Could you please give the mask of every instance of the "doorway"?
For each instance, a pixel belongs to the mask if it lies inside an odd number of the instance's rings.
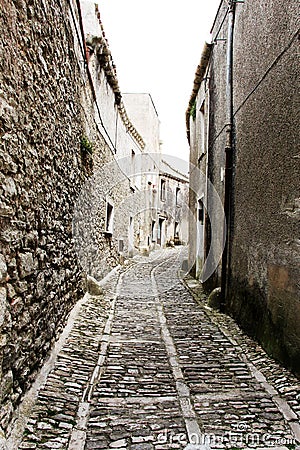
[[[157,243],[162,246],[163,242],[163,228],[164,220],[166,219],[160,218],[159,219],[158,223],[157,236]]]

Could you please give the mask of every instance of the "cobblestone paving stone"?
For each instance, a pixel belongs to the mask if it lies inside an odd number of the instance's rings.
[[[18,448],[81,450],[98,449],[158,450],[171,449],[201,449],[205,438],[211,448],[285,448],[290,450],[298,447],[300,438],[299,415],[299,380],[266,355],[261,348],[243,333],[231,319],[208,308],[205,297],[198,284],[186,275],[182,283],[177,276],[187,250],[180,248],[155,252],[148,257],[137,257],[117,272],[105,285],[105,295],[101,297],[89,297],[82,307],[66,342],[59,354],[54,368],[41,389]]]
[[[282,420],[282,416],[271,396],[256,379],[241,355],[238,346],[221,331],[219,326],[222,315],[212,312],[213,322],[206,310],[198,311],[193,308],[190,297],[186,292],[182,284],[174,279],[174,286],[166,293],[162,293],[161,300],[164,306],[165,312],[181,363],[184,375],[193,397],[195,410],[202,423],[202,432],[206,434],[213,433],[216,439],[224,437],[228,440],[236,441],[236,446],[242,447],[255,440],[261,445],[265,443],[271,445],[293,442],[293,434],[287,422]],[[297,435],[299,440],[298,417],[291,412],[288,416],[297,431]],[[157,274],[161,279],[161,284],[168,268],[162,265],[159,269]],[[288,377],[292,382],[296,379],[289,374],[286,380],[289,385]],[[272,361],[265,354],[265,362]],[[248,343],[257,346],[249,338]],[[239,331],[242,338],[246,337]],[[239,327],[235,326],[234,332]]]
[[[203,292],[202,286],[187,274],[184,278],[184,282],[200,305],[222,332],[226,336],[233,342],[242,360],[246,359],[252,370],[259,371],[264,378],[263,383],[267,382],[270,385],[275,389],[273,396],[279,396],[284,399],[291,410],[288,415],[290,417],[292,427],[296,430],[298,441],[300,436],[300,428],[299,424],[300,418],[300,380],[267,355],[263,349],[252,339],[243,333],[234,320],[230,317],[209,308],[207,304],[207,297]]]
[[[36,449],[40,448],[57,449],[66,449],[73,428],[76,423],[76,417],[80,400],[84,392],[98,356],[99,343],[107,317],[112,294],[115,290],[116,280],[111,280],[106,284],[106,297],[89,297],[88,301],[84,303],[64,346],[58,356],[54,368],[49,375],[45,386],[41,387],[36,404],[26,426],[22,443],[17,448],[24,449]],[[17,447],[12,444],[12,450]]]

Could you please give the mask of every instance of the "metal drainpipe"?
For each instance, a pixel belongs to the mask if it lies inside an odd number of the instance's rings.
[[[226,79],[226,140],[225,153],[226,157],[225,168],[225,181],[224,204],[224,209],[226,221],[226,227],[224,231],[226,240],[225,246],[222,258],[221,285],[221,310],[225,311],[228,282],[228,259],[229,245],[231,237],[231,195],[232,191],[233,163],[233,38],[234,30],[235,8],[235,0],[229,0],[228,23],[227,48]]]

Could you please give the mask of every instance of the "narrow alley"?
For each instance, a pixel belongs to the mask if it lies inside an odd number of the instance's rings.
[[[300,441],[300,390],[299,381],[278,365],[253,341],[244,335],[230,318],[208,308],[204,294],[195,291],[196,282],[180,270],[187,256],[185,247],[154,251],[149,257],[139,255],[116,269],[101,282],[102,295],[87,295],[77,304],[72,312],[67,326],[52,356],[20,408],[19,417],[8,443],[10,449],[120,449],[143,450],[222,448],[277,448],[296,449]]]
[[[300,217],[299,77],[300,1],[214,0],[207,2],[163,2],[71,0],[0,0],[0,450],[122,450],[300,450]]]

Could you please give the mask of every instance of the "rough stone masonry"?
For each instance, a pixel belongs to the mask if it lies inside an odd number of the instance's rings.
[[[71,307],[81,293],[80,282],[80,270],[72,252],[71,233],[72,208],[78,191],[83,183],[85,170],[80,155],[80,136],[82,132],[78,80],[79,73],[72,45],[72,35],[68,34],[64,21],[65,11],[57,7],[54,2],[14,2],[5,0],[1,6],[0,18],[2,34],[0,42],[1,112],[1,151],[0,155],[1,199],[0,208],[1,230],[0,234],[1,248],[0,262],[1,270],[0,311],[1,341],[0,358],[1,402],[0,425],[6,428],[14,406],[33,379],[39,365],[58,333]]]
[[[82,272],[73,250],[72,233],[72,220],[75,201],[86,179],[101,162],[109,161],[112,156],[109,148],[96,126],[93,99],[83,63],[78,56],[78,38],[71,25],[72,16],[68,1],[45,0],[41,2],[36,0],[2,0],[0,8],[0,133],[1,137],[0,160],[0,403],[0,428],[7,429],[14,408],[35,377],[38,369],[61,330],[72,307],[83,293]],[[116,246],[99,235],[97,239],[102,250],[101,257],[103,272],[108,271],[118,262]],[[93,157],[83,152],[81,141],[86,134],[93,143]],[[120,188],[126,196],[126,189],[123,185]]]

